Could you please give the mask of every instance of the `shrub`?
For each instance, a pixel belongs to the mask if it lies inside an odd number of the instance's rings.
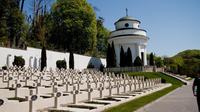
[[[66,69],[66,61],[64,60],[57,60],[56,63],[57,68],[61,69],[62,68]]]
[[[20,67],[18,66],[23,67],[25,64],[25,60],[20,56],[14,56],[14,60],[12,64],[14,65],[12,66],[17,66]]]
[[[134,61],[134,66],[143,66],[142,60],[141,60],[139,56],[138,55]]]
[[[87,67],[88,68],[94,68],[94,65],[91,63],[89,63]]]
[[[2,66],[3,71],[4,70],[7,70],[7,66]]]

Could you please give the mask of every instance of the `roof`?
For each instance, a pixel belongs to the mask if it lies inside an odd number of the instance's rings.
[[[130,16],[126,16],[121,18],[116,22],[115,21],[115,25],[117,22],[124,21],[136,21],[140,23],[142,23],[140,21]]]

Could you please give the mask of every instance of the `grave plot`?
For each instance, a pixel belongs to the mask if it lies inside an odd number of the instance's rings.
[[[104,73],[96,71],[87,70],[79,71],[80,70],[62,69],[51,70],[47,71],[45,68],[41,73],[39,70],[30,68],[11,67],[6,70],[0,70],[0,112],[53,112],[60,111],[69,112],[73,112],[94,111],[101,110],[108,107],[122,103],[138,97],[152,92],[163,88],[169,86],[169,84],[161,84],[161,78],[151,79],[145,79],[143,76],[131,77],[125,74]]]

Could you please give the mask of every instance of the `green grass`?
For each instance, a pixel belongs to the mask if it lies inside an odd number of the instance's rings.
[[[152,73],[148,72],[144,73],[146,72],[141,73],[137,72],[139,73],[128,73],[126,74],[137,76],[144,76],[148,78],[153,78],[160,77],[165,80],[166,80],[167,83],[171,83],[172,85],[172,86],[165,89],[159,91],[137,99],[127,102],[123,104],[121,104],[115,107],[110,108],[104,111],[105,112],[132,112],[149,103],[163,96],[179,87],[183,85],[184,84],[180,81],[176,79],[166,75],[162,73]]]

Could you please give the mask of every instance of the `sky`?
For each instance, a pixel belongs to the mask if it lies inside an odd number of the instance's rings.
[[[100,16],[105,19],[104,26],[111,31],[115,30],[114,23],[120,18],[126,16],[126,7],[128,10],[128,15],[133,17],[141,21],[140,28],[147,30],[147,36],[151,39],[149,39],[147,48],[147,52],[153,52],[157,55],[162,56],[172,56],[176,54],[181,51],[189,49],[200,49],[200,43],[199,45],[200,39],[200,0],[87,0],[93,7],[97,7],[99,9],[96,13],[97,17]],[[30,10],[30,6],[26,6],[24,10]],[[29,3],[29,0],[24,1]],[[51,2],[56,0],[50,0]]]
[[[97,15],[102,17],[106,20],[104,23],[105,27],[112,31],[115,30],[114,23],[120,18],[126,15],[125,9],[128,8],[128,15],[133,17],[141,21],[140,28],[147,30],[147,35],[149,38],[147,49],[148,53],[153,52],[157,55],[162,56],[172,56],[176,54],[181,51],[189,49],[200,49],[200,0],[88,0],[88,2],[99,9],[99,11],[96,11]]]

